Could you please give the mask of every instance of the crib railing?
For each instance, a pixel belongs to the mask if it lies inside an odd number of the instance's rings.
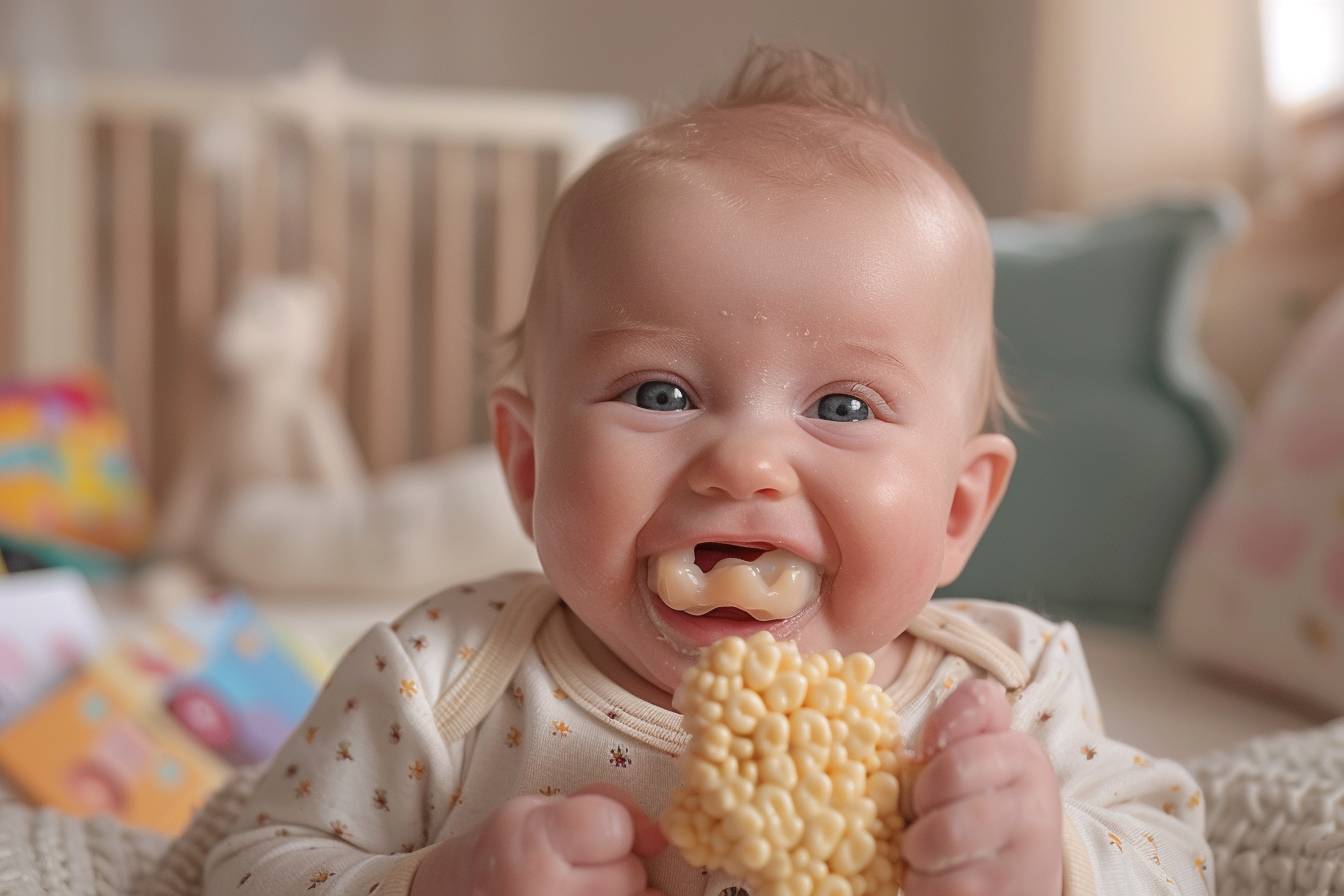
[[[129,420],[141,460],[161,494],[210,395],[209,337],[222,304],[252,277],[295,274],[321,276],[337,296],[341,323],[330,379],[372,470],[442,453],[486,436],[483,405],[487,342],[521,316],[544,219],[562,184],[635,121],[630,105],[611,99],[392,90],[350,84],[330,65],[317,65],[296,79],[249,86],[122,78],[88,79],[47,109],[0,96],[0,370],[34,373],[92,363],[108,373]]]

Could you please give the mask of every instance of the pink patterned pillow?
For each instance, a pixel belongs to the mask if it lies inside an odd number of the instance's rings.
[[[1277,373],[1247,429],[1245,439],[1198,514],[1177,559],[1163,605],[1163,631],[1174,650],[1190,658],[1271,685],[1274,689],[1334,711],[1344,711],[1344,295],[1342,291],[1312,319]]]

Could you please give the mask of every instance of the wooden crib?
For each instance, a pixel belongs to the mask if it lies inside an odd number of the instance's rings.
[[[391,89],[353,83],[332,62],[316,62],[295,77],[251,85],[140,78],[84,78],[77,82],[0,84],[0,375],[35,375],[98,366],[109,378],[131,423],[138,452],[156,493],[162,494],[211,387],[207,341],[220,306],[249,278],[275,274],[316,275],[326,280],[339,300],[343,323],[330,379],[372,470],[442,453],[484,437],[483,398],[486,341],[520,317],[545,216],[563,183],[636,122],[631,104],[612,98]]]

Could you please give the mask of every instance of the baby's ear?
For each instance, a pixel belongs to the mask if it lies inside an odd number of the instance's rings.
[[[939,584],[948,585],[960,575],[1001,501],[1017,457],[1015,445],[1007,436],[995,433],[982,433],[971,438],[964,447],[961,470],[947,520],[943,566]]]
[[[533,407],[531,401],[522,393],[512,387],[500,387],[492,392],[489,402],[495,448],[499,456],[515,510],[525,532],[530,539],[533,535],[532,512],[536,486],[535,453],[532,433],[533,423]]]

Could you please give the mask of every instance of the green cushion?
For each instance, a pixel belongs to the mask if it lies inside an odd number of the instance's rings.
[[[1227,389],[1209,371],[1196,350],[1193,321],[1202,273],[1211,253],[1241,221],[1240,206],[1226,197],[1149,204],[1092,220],[1064,219],[998,221],[991,226],[996,256],[996,315],[1005,374],[1028,416],[1028,430],[1009,425],[1020,454],[1017,470],[998,514],[963,575],[943,592],[1013,601],[1057,618],[1151,626],[1167,570],[1188,518],[1229,448],[1236,414]]]

